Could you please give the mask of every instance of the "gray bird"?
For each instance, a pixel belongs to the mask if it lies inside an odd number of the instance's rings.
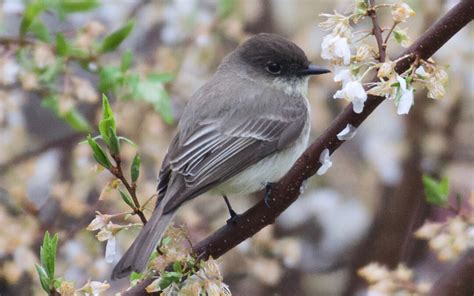
[[[158,199],[154,212],[133,243],[115,267],[112,274],[112,278],[124,277],[131,272],[144,270],[149,259],[179,207],[185,202],[205,192],[209,192],[224,196],[233,220],[236,216],[225,196],[232,194],[246,194],[264,189],[270,189],[271,183],[279,180],[291,167],[307,146],[310,128],[309,105],[306,95],[309,76],[326,73],[330,71],[310,64],[303,50],[290,41],[277,35],[263,33],[250,38],[225,57],[214,75],[195,93],[186,107],[178,126],[178,132],[170,144],[168,152],[163,161],[158,180]]]

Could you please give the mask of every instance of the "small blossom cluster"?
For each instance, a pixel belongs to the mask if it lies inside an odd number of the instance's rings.
[[[218,296],[223,296],[232,295],[227,285],[223,283],[223,279],[217,263],[214,259],[210,258],[209,260],[200,262],[200,268],[196,273],[191,275],[184,280],[182,284],[173,283],[166,288],[161,290],[160,286],[161,278],[156,279],[153,283],[149,285],[145,290],[150,293],[162,291],[161,295],[168,296],[174,295],[187,296],[201,295]]]
[[[148,266],[148,270],[154,270],[160,272],[160,276],[153,281],[145,290],[150,293],[159,292],[164,296],[173,295],[191,296],[194,295],[210,295],[214,296],[231,295],[229,288],[224,282],[217,262],[212,258],[197,264],[191,254],[191,249],[190,244],[184,229],[180,227],[170,226],[164,238],[163,238],[159,249],[161,254],[152,259]],[[166,271],[168,266],[173,266],[173,272]],[[164,284],[171,282],[170,284]]]
[[[402,264],[399,264],[395,270],[390,270],[386,267],[377,263],[371,263],[358,270],[358,275],[365,279],[369,283],[368,290],[370,295],[427,295],[431,287],[429,283],[425,282],[415,283],[413,280],[413,271]]]
[[[133,226],[137,226],[141,224],[133,224],[121,225],[113,223],[111,219],[122,215],[124,214],[118,214],[114,215],[104,214],[97,211],[94,219],[90,223],[86,229],[90,231],[98,231],[96,236],[99,241],[106,241],[105,259],[107,263],[113,263],[115,259],[116,255],[116,234],[122,230],[127,229]]]
[[[332,33],[325,36],[322,43],[321,57],[331,62],[335,71],[334,81],[342,83],[342,88],[335,93],[333,99],[344,99],[351,102],[355,113],[362,113],[368,94],[382,96],[394,101],[398,114],[407,114],[414,103],[414,82],[428,89],[428,97],[437,99],[444,97],[447,78],[446,72],[439,67],[434,62],[419,61],[412,65],[409,70],[401,74],[396,73],[395,68],[397,61],[379,61],[380,53],[376,48],[362,42],[373,33],[372,31],[362,32],[354,32],[351,23],[355,24],[383,7],[391,7],[393,25],[386,35],[381,37],[386,40],[379,47],[386,48],[388,40],[391,38],[404,47],[409,46],[409,38],[405,29],[398,28],[398,24],[406,22],[409,17],[416,15],[414,11],[407,3],[386,4],[370,7],[365,1],[356,0],[355,11],[347,16],[338,13],[330,14],[321,14],[327,19],[319,25]],[[376,70],[379,81],[375,83],[364,83],[367,74]],[[359,34],[365,34],[359,39]]]
[[[467,215],[459,215],[449,218],[444,222],[425,222],[425,224],[415,232],[415,237],[421,239],[428,240],[429,247],[436,253],[439,260],[444,261],[455,260],[465,251],[470,248],[474,248],[474,211],[471,211],[471,213]]]
[[[110,285],[106,281],[102,282],[98,281],[89,281],[85,285],[80,288],[76,289],[74,282],[62,281],[58,289],[57,289],[61,296],[77,296],[102,295],[106,290],[110,288]]]

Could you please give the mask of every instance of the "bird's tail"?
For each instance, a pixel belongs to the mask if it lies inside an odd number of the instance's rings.
[[[135,240],[114,268],[112,274],[111,278],[114,279],[125,277],[133,271],[140,272],[144,270],[153,251],[157,246],[168,226],[175,214],[176,210],[163,214],[164,203],[161,203],[154,211],[151,217],[145,225]]]

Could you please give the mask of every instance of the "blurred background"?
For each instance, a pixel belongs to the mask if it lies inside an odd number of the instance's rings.
[[[113,266],[104,260],[105,243],[97,240],[94,233],[85,229],[94,217],[97,210],[110,215],[128,210],[115,190],[103,190],[113,178],[108,172],[98,170],[87,145],[79,144],[87,135],[85,126],[96,127],[101,113],[100,95],[104,91],[109,94],[116,117],[118,133],[134,141],[142,158],[141,175],[138,184],[138,195],[142,201],[154,195],[158,170],[187,100],[213,73],[223,57],[249,36],[261,32],[281,34],[297,43],[317,65],[327,66],[327,61],[320,60],[321,40],[327,33],[318,26],[320,13],[351,12],[354,1],[269,0],[255,1],[248,0],[104,1],[93,9],[64,14],[51,12],[41,13],[40,22],[28,34],[34,42],[26,46],[17,41],[25,4],[19,0],[0,0],[0,295],[42,295],[34,266],[45,229],[60,235],[57,274],[81,287],[88,279],[108,280]],[[448,212],[425,204],[421,175],[449,176],[451,192],[469,196],[474,188],[474,75],[474,31],[471,23],[449,41],[434,57],[439,64],[447,66],[450,79],[444,100],[427,99],[425,91],[417,92],[414,107],[408,116],[398,116],[392,102],[384,102],[359,129],[355,138],[342,146],[332,157],[334,165],[324,176],[315,176],[308,181],[303,194],[277,221],[218,260],[227,284],[234,295],[354,295],[362,292],[365,284],[356,274],[358,268],[374,260],[394,268],[401,260],[413,268],[418,279],[433,281],[454,263],[437,261],[423,241],[415,240],[411,233],[426,221],[446,218]],[[180,210],[175,223],[185,224],[191,240],[197,243],[225,223],[228,213],[220,197],[206,196],[188,203]],[[57,64],[57,53],[50,49],[56,32],[62,32],[66,39],[86,51],[94,46],[94,41],[126,24],[130,19],[135,22],[134,29],[117,50],[77,61],[63,59],[59,70],[47,71]],[[312,110],[312,140],[321,134],[345,105],[345,101],[331,99],[338,87],[331,74],[311,79],[308,95]],[[404,25],[413,41],[457,1],[406,1],[418,13]],[[132,64],[119,72],[139,81],[133,91],[120,84],[109,86],[105,85],[117,72],[123,55],[129,49],[134,57]],[[138,228],[117,234],[117,260],[138,233]],[[243,212],[255,203],[256,196],[230,196],[236,212]],[[123,145],[122,156],[127,167],[137,150],[133,146]],[[127,280],[111,282],[107,295],[122,291],[128,284]],[[404,49],[391,42],[388,55],[394,59]],[[380,15],[382,27],[391,25],[390,11]],[[356,29],[369,30],[368,22],[361,22]],[[171,78],[156,78],[157,74],[169,73]]]

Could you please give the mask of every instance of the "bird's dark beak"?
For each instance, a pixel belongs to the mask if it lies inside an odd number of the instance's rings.
[[[312,75],[318,75],[327,73],[331,72],[330,70],[316,66],[317,65],[310,64],[307,68],[299,72],[299,75],[303,76]]]

